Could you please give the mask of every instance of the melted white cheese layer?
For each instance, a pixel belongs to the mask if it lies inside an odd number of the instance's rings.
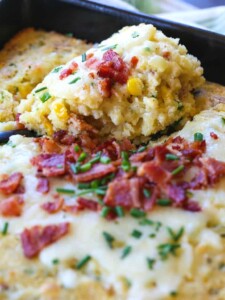
[[[51,192],[47,195],[42,195],[35,190],[37,182],[34,169],[29,160],[39,152],[38,145],[30,139],[19,136],[13,136],[8,144],[0,147],[0,169],[2,174],[22,171],[24,175],[25,192],[24,197],[25,203],[23,216],[16,218],[0,218],[0,229],[4,226],[5,221],[9,221],[9,233],[20,234],[24,229],[37,225],[58,224],[64,222],[71,222],[71,229],[69,234],[53,244],[42,250],[39,256],[40,261],[48,268],[53,268],[53,260],[58,259],[61,265],[58,275],[58,282],[67,288],[72,288],[81,282],[82,280],[96,278],[97,270],[100,270],[100,278],[105,286],[113,286],[121,296],[123,292],[123,278],[129,280],[132,284],[125,299],[132,300],[148,300],[150,295],[153,300],[164,299],[173,291],[178,289],[184,278],[191,278],[194,261],[194,251],[196,244],[200,246],[207,245],[214,249],[222,250],[220,235],[215,232],[211,228],[207,228],[209,222],[215,219],[225,225],[225,207],[224,202],[225,196],[224,179],[214,188],[194,192],[194,199],[199,202],[203,210],[199,213],[193,213],[178,209],[170,208],[156,208],[148,215],[149,219],[162,224],[157,231],[155,226],[140,225],[139,220],[129,216],[113,221],[107,221],[95,212],[84,212],[74,215],[63,212],[50,215],[41,209],[40,205],[45,202],[52,201],[52,196],[55,192],[56,187],[75,188],[72,184],[59,179],[51,180]],[[188,123],[179,134],[192,142],[195,131],[202,132],[207,143],[207,151],[206,155],[221,160],[225,161],[223,154],[225,147],[225,126],[220,118],[225,117],[224,107],[224,111],[214,111],[204,112],[195,117],[195,121]],[[167,227],[172,228],[176,233],[184,226],[184,233],[179,242],[180,246],[175,256],[170,254],[167,260],[162,260],[157,249],[159,245],[171,242]],[[92,259],[81,276],[78,271],[62,267],[64,261],[75,258],[79,260],[87,255],[91,255]],[[117,247],[111,249],[103,237],[103,231],[111,234],[118,242]],[[121,258],[125,246],[132,246],[132,251],[125,258]],[[134,238],[131,234],[134,229],[139,230],[143,235],[138,239]],[[147,258],[156,259],[152,270],[148,267]],[[213,140],[210,136],[211,130],[218,135],[219,140]],[[75,199],[67,197],[67,201],[72,203]],[[150,237],[151,233],[155,233],[155,237]],[[4,199],[3,194],[0,198]]]

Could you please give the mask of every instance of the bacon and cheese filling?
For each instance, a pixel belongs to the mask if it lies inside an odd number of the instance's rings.
[[[139,140],[158,132],[177,121],[185,120],[196,114],[196,105],[192,91],[201,86],[204,81],[202,75],[203,71],[198,60],[187,53],[187,49],[176,39],[166,37],[163,33],[151,25],[141,24],[137,26],[126,27],[95,47],[75,58],[65,65],[57,67],[49,74],[45,78],[20,105],[18,112],[21,113],[20,120],[28,129],[33,129],[42,134],[51,135],[59,130],[67,130],[71,133],[75,134],[86,131],[98,131],[101,136],[112,136],[119,140],[126,138]]]
[[[154,145],[134,147],[127,139],[120,143],[110,139],[102,144],[85,136],[75,137],[63,132],[55,134],[53,138],[42,138],[32,139],[14,135],[8,143],[0,148],[0,168],[1,172],[0,185],[0,224],[1,232],[0,255],[5,258],[0,261],[0,282],[2,299],[72,299],[76,295],[77,299],[134,299],[147,300],[150,296],[152,300],[171,299],[223,299],[225,291],[224,286],[225,243],[224,236],[225,159],[223,153],[225,137],[225,105],[221,105],[213,110],[205,111],[198,115],[179,132],[165,141]],[[97,294],[94,291],[93,284],[103,287]],[[13,253],[10,245],[14,244]]]

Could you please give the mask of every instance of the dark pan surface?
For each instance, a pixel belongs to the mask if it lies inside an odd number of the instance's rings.
[[[224,36],[188,26],[178,24],[168,21],[163,21],[156,18],[137,13],[131,13],[82,0],[2,0],[0,3],[0,41],[2,45],[8,39],[17,31],[24,27],[31,26],[48,30],[53,30],[64,33],[71,32],[77,37],[91,41],[98,42],[108,37],[123,26],[141,23],[151,23],[168,35],[174,37],[179,37],[181,41],[188,49],[190,53],[196,56],[200,59],[205,70],[205,76],[207,80],[220,83],[225,85],[225,36]]]

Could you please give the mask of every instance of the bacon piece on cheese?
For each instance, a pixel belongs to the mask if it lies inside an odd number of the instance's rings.
[[[28,229],[27,228],[22,232],[21,237],[22,246],[24,254],[27,258],[33,258],[38,255],[40,251],[44,248],[60,239],[68,233],[70,225],[67,221],[66,223],[62,223],[57,225],[53,225],[41,226],[37,225],[32,227]]]
[[[1,201],[0,204],[0,214],[5,217],[18,217],[22,214],[22,210],[24,202],[22,196],[18,195],[13,195],[8,198]]]
[[[18,172],[16,172],[7,177],[7,178],[0,181],[0,192],[4,193],[5,194],[11,194],[16,191],[20,184],[23,178],[23,177],[22,173]]]

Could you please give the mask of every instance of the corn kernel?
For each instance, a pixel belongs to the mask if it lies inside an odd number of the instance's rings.
[[[53,133],[53,127],[51,123],[47,120],[44,120],[43,123],[45,130],[48,136],[49,134],[51,136]]]
[[[64,104],[57,102],[59,103],[54,103],[53,106],[53,110],[57,116],[60,120],[65,120],[66,122],[69,116],[66,108]]]
[[[142,95],[143,84],[141,80],[138,78],[130,78],[127,83],[127,87],[128,91],[131,95],[138,96]]]

